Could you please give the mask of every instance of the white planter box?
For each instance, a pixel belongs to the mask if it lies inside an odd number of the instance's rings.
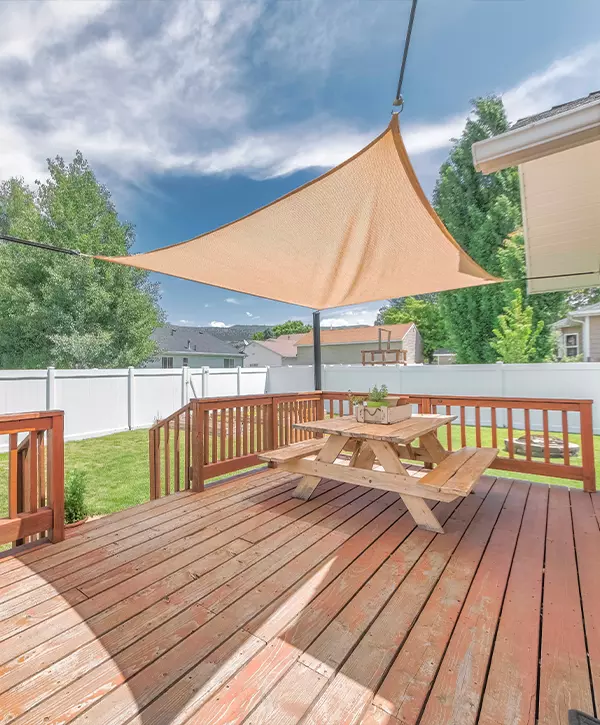
[[[397,423],[412,416],[412,405],[407,404],[393,407],[384,406],[376,407],[369,407],[361,405],[354,406],[354,412],[358,422],[381,424],[388,424]]]

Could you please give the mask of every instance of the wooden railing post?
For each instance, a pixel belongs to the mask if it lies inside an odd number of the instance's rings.
[[[61,410],[53,414],[52,426],[48,431],[48,504],[53,513],[53,524],[50,534],[50,540],[54,543],[64,540],[64,414]]]
[[[157,498],[156,485],[156,462],[155,458],[156,454],[155,436],[156,432],[154,428],[149,429],[149,468],[150,490],[150,500],[153,500]]]
[[[195,399],[193,403],[192,432],[192,490],[199,492],[204,491],[204,407],[200,400]]]
[[[585,492],[596,492],[596,480],[594,454],[593,435],[593,424],[592,403],[587,401],[580,404],[580,423],[581,449],[583,473],[583,487]]]

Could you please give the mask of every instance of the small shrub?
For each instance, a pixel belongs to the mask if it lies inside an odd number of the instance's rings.
[[[87,474],[79,468],[71,471],[67,474],[65,486],[65,523],[72,523],[85,518],[88,514],[88,509],[85,500],[85,496],[87,485]]]
[[[376,386],[369,390],[368,401],[373,402],[380,403],[385,400],[388,395],[388,390],[386,385],[383,385],[379,388]]]

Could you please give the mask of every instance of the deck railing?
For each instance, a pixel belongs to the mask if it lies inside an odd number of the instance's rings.
[[[62,410],[0,415],[0,435],[7,435],[9,440],[8,463],[8,516],[0,519],[0,544],[10,543],[14,546],[47,536],[53,543],[64,539],[64,418]]]
[[[150,489],[151,499],[184,489],[203,490],[205,480],[257,465],[259,452],[308,438],[311,434],[293,429],[293,423],[350,414],[350,404],[347,393],[333,392],[306,393],[195,399],[169,417],[156,423],[150,430]],[[457,419],[437,434],[447,449],[452,450],[468,445],[498,447],[500,452],[494,463],[493,469],[580,481],[586,491],[596,491],[591,400],[573,400],[425,395],[409,395],[409,399],[420,413],[446,413],[456,415]],[[563,446],[560,461],[554,462],[553,442],[556,437]],[[569,443],[580,445],[577,455],[570,452]],[[518,454],[517,447],[522,447],[523,455]]]

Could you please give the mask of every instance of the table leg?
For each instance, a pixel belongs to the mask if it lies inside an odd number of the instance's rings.
[[[438,464],[442,462],[446,458],[448,454],[440,442],[435,433],[429,433],[421,436],[420,441],[421,446],[429,453],[433,463]]]
[[[329,439],[318,455],[315,460],[327,463],[333,463],[349,441],[349,437],[330,435]],[[308,500],[322,479],[320,476],[304,476],[299,483],[292,495],[296,498],[303,500]]]
[[[424,498],[405,494],[400,494],[401,499],[412,516],[418,526],[437,533],[444,533],[443,529],[439,522],[429,507]],[[392,445],[383,441],[369,441],[369,444],[384,470],[391,473],[398,473],[404,475],[409,475],[404,467]]]

